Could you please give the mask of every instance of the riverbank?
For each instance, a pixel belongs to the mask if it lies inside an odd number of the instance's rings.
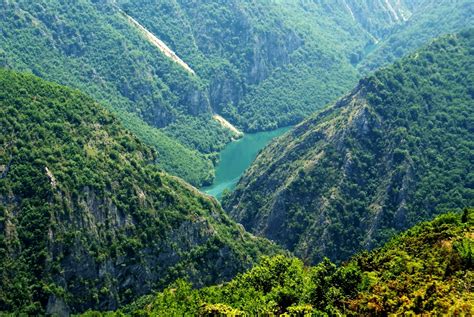
[[[260,150],[264,148],[270,141],[291,129],[291,127],[285,127],[276,130],[254,133],[247,133],[241,138],[228,144],[220,153],[220,159],[216,169],[216,176],[212,185],[201,188],[201,191],[218,199],[222,198],[222,194],[226,189],[231,190],[234,188],[241,176],[254,160]]]

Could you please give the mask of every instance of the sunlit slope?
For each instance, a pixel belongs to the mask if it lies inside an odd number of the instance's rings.
[[[474,108],[472,87],[474,87],[473,30],[442,38],[404,59],[361,80],[354,90],[331,106],[321,111],[263,150],[240,181],[231,197],[223,205],[235,219],[251,231],[276,241],[304,259],[314,263],[327,256],[334,260],[343,260],[360,250],[379,245],[397,232],[448,209],[474,205],[472,165]]]

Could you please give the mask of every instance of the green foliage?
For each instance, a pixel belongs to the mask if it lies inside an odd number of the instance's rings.
[[[467,238],[466,238],[454,244],[454,248],[458,254],[462,262],[462,265],[466,267],[473,267],[474,265],[474,243],[473,239]]]
[[[395,238],[382,248],[374,251],[361,253],[339,267],[326,260],[313,267],[306,267],[301,260],[280,256],[263,258],[260,264],[225,284],[199,289],[193,289],[190,284],[181,280],[154,296],[148,297],[138,305],[129,306],[118,313],[149,316],[196,315],[229,315],[233,316],[280,315],[285,316],[384,315],[425,314],[434,315],[469,314],[473,308],[474,292],[471,288],[474,276],[472,263],[454,267],[454,260],[458,255],[458,249],[452,246],[461,243],[473,243],[473,224],[462,223],[458,214],[449,214],[438,217],[433,221],[420,224]],[[470,209],[469,213],[474,215],[474,209]]]
[[[388,36],[378,45],[372,48],[365,58],[358,63],[357,68],[363,73],[367,73],[387,64],[389,64],[406,55],[411,53],[431,40],[442,35],[460,31],[464,29],[473,27],[474,4],[468,0],[460,0],[458,1],[440,1],[436,3],[437,4],[419,1],[419,7],[415,6],[408,21],[397,28],[397,30]]]
[[[359,30],[359,26],[346,19],[347,12],[336,6],[325,7],[309,2],[304,4],[284,1],[272,2],[267,1],[249,2],[233,0],[219,3],[197,0],[191,5],[184,1],[134,1],[122,0],[118,2],[126,12],[135,17],[161,38],[181,56],[185,56],[187,61],[202,79],[208,84],[210,101],[213,109],[247,131],[267,130],[296,123],[346,90],[355,82],[357,74],[347,57],[350,52],[361,48],[368,39],[367,35]],[[349,34],[346,28],[357,30]],[[333,38],[327,37],[329,29]]]
[[[469,0],[443,1],[442,5],[428,5],[421,1],[405,0],[392,4],[394,12],[381,2],[367,2],[355,0],[335,1],[245,1],[235,0],[212,2],[200,0],[191,2],[179,0],[100,1],[82,0],[70,2],[41,0],[5,2],[0,9],[0,66],[30,72],[36,75],[86,92],[114,112],[126,127],[159,153],[158,163],[165,170],[197,186],[209,184],[213,178],[213,164],[219,150],[232,139],[231,133],[211,119],[212,113],[219,113],[246,131],[268,130],[297,123],[311,113],[333,100],[356,83],[360,69],[364,72],[393,59],[420,45],[426,40],[443,32],[453,31],[469,25],[472,15],[472,5]],[[189,73],[161,53],[128,18],[126,14],[138,21],[162,40],[196,71],[195,76]]]
[[[328,103],[351,87],[359,75],[358,70],[365,72],[370,64],[372,70],[378,65],[394,60],[394,53],[398,59],[407,52],[424,44],[427,40],[448,32],[458,31],[472,24],[472,6],[468,0],[453,2],[444,1],[439,5],[432,5],[419,1],[405,0],[389,4],[352,0],[342,2],[326,1],[255,1],[251,2],[232,0],[219,3],[199,0],[191,2],[176,0],[171,1],[119,0],[119,5],[128,13],[139,20],[162,39],[190,64],[204,82],[209,85],[210,101],[213,108],[247,131],[266,130],[297,123],[309,114]]]
[[[214,178],[214,163],[216,154],[203,154],[186,146],[174,139],[173,134],[178,134],[175,129],[169,136],[164,130],[153,128],[146,124],[135,115],[121,111],[117,114],[125,128],[133,132],[141,140],[148,145],[154,148],[158,152],[156,164],[170,174],[175,175],[185,180],[195,186],[211,184]],[[197,143],[209,149],[209,140],[215,140],[212,136],[208,138],[206,134],[200,135],[201,141]],[[187,132],[188,134],[197,133],[191,127]],[[196,140],[198,136],[186,139],[186,143],[192,140]],[[214,133],[226,133],[222,130],[216,129]],[[201,127],[204,129],[207,123],[203,119],[204,123]],[[187,118],[193,122],[199,120]],[[222,147],[222,144],[211,149]],[[178,135],[184,138],[185,139],[184,135]]]
[[[187,277],[197,285],[204,285],[229,279],[255,261],[261,253],[276,252],[277,248],[266,241],[251,236],[230,220],[217,203],[179,179],[165,173],[155,164],[157,153],[122,127],[116,118],[91,99],[80,92],[41,80],[31,75],[23,75],[0,69],[0,261],[0,311],[17,312],[34,315],[80,312],[90,309],[112,309],[152,290],[161,288],[180,277]]]
[[[74,2],[43,1],[6,3],[1,9],[1,29],[0,42],[5,51],[0,56],[0,66],[31,72],[43,78],[76,88],[89,94],[117,114],[126,127],[159,152],[159,165],[166,170],[185,179],[198,186],[211,181],[213,177],[212,161],[196,150],[207,146],[200,143],[214,142],[214,151],[230,140],[225,130],[212,122],[206,92],[198,77],[190,75],[168,59],[155,47],[145,40],[142,34],[130,24],[111,3],[82,0]],[[201,126],[208,134],[187,133],[188,145],[172,137],[178,132],[166,134],[157,129],[175,122],[176,129],[187,126],[186,122],[195,120],[194,115],[201,115]],[[190,132],[184,129],[181,133]]]
[[[222,304],[204,304],[201,308],[199,312],[200,317],[201,316],[240,316],[242,315],[242,311],[238,310],[226,305]]]
[[[472,88],[474,84],[474,74],[472,49],[474,45],[474,31],[468,30],[459,34],[446,36],[389,67],[384,68],[362,80],[352,92],[331,106],[319,112],[265,149],[241,179],[232,195],[224,201],[224,208],[248,230],[276,241],[306,260],[317,264],[325,255],[335,261],[342,261],[359,251],[378,246],[400,231],[445,211],[474,204],[472,180],[472,168],[474,107]]]
[[[469,209],[465,207],[463,210],[462,218],[462,222],[464,223],[468,223],[470,221],[469,216]]]

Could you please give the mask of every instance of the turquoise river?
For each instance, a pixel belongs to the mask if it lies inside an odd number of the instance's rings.
[[[239,180],[241,176],[250,165],[256,157],[259,151],[263,148],[273,139],[281,135],[290,129],[292,127],[286,127],[271,131],[246,134],[240,139],[230,143],[221,151],[219,163],[216,168],[216,176],[212,185],[201,189],[202,191],[219,199],[220,199],[223,192],[226,189],[232,190]]]

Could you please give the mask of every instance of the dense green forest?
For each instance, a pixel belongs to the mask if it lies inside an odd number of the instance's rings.
[[[222,203],[227,211],[248,230],[276,241],[306,261],[316,263],[326,256],[333,260],[340,261],[361,250],[379,245],[398,232],[444,211],[474,204],[474,195],[472,164],[473,160],[474,84],[474,30],[442,38],[406,58],[363,79],[353,91],[331,106],[319,112],[265,148],[240,181],[235,191]]]
[[[472,25],[473,5],[469,0],[431,2],[419,0],[386,1],[369,3],[357,0],[289,1],[244,1],[236,0],[213,2],[197,0],[191,2],[179,0],[99,1],[83,0],[68,2],[53,0],[30,1],[16,0],[0,4],[0,66],[32,73],[43,78],[79,89],[93,97],[115,113],[126,127],[161,154],[158,164],[167,171],[197,186],[210,183],[214,176],[213,168],[221,148],[235,136],[212,119],[212,113],[218,113],[246,132],[265,130],[298,123],[309,114],[335,99],[354,85],[362,72],[368,71],[419,46],[431,37]],[[194,70],[195,74],[190,73],[163,55],[131,21],[127,14],[156,35]]]
[[[119,0],[121,7],[144,24],[183,56],[209,86],[211,106],[247,131],[267,130],[300,122],[304,117],[325,105],[352,87],[359,76],[358,71],[372,70],[383,64],[394,60],[393,51],[397,58],[438,35],[467,27],[473,15],[474,6],[471,1],[440,1],[436,4],[431,1],[408,0],[379,2],[350,0],[342,1],[257,1],[251,2],[232,0],[218,3],[198,0],[192,2],[177,0],[132,1]],[[366,56],[371,61],[365,62]]]
[[[209,183],[213,177],[211,160],[196,150],[203,148],[209,152],[216,151],[208,146],[209,142],[219,149],[232,137],[227,131],[211,121],[211,111],[205,88],[198,77],[190,75],[168,59],[155,47],[143,38],[139,31],[132,27],[124,16],[110,2],[93,2],[85,0],[70,2],[44,1],[16,1],[4,3],[0,6],[1,27],[0,42],[0,66],[31,72],[38,76],[76,88],[89,94],[115,112],[125,126],[147,143],[153,146],[164,158],[158,161],[164,169],[195,184]],[[166,134],[158,129],[178,120],[175,129],[183,128],[187,139],[192,141],[195,147],[186,146],[175,138],[173,133]],[[198,131],[193,131],[191,127],[193,123],[207,129],[208,133],[203,135]]]
[[[453,33],[459,30],[474,26],[472,22],[474,15],[474,3],[471,1],[457,1],[441,0],[437,1],[421,0],[412,2],[416,9],[408,19],[403,23],[396,26],[387,37],[382,39],[378,44],[372,48],[365,58],[358,63],[357,68],[363,74],[374,70],[384,65],[391,63],[422,46],[426,43],[444,33]]]
[[[277,315],[296,316],[470,315],[474,310],[474,171],[474,2],[470,0],[308,0],[214,0],[9,0],[0,2],[0,315],[169,316]],[[222,148],[245,134],[284,127],[294,126],[263,149],[232,192],[226,190],[221,203],[195,188],[212,184]],[[270,136],[249,144],[248,161],[234,152],[227,157],[249,163]],[[236,183],[240,168],[217,187]],[[254,135],[249,135],[233,145],[241,145]]]
[[[246,131],[258,131],[296,123],[312,111],[348,89],[356,79],[356,73],[345,56],[348,51],[360,49],[369,37],[362,32],[353,32],[361,37],[353,36],[337,25],[347,13],[339,6],[335,6],[333,16],[315,3],[304,5],[284,1],[276,3],[265,1],[249,2],[234,0],[223,2],[196,1],[191,5],[185,1],[126,1],[118,1],[126,12],[140,20],[151,30],[169,43],[179,55],[186,56],[188,61],[209,87],[211,105],[214,109],[240,126]],[[296,94],[307,90],[318,92],[318,99]],[[334,30],[334,37],[329,38],[326,33],[330,27]],[[358,29],[357,24],[345,23],[346,26]],[[337,40],[345,40],[345,46],[338,45]],[[320,19],[325,21],[314,22]]]
[[[342,265],[337,266],[326,259],[314,267],[305,266],[301,260],[282,256],[264,258],[258,265],[227,283],[200,289],[193,289],[191,284],[180,279],[160,293],[145,297],[115,313],[102,313],[87,312],[84,316],[217,316],[246,316],[269,315],[304,316],[386,316],[391,314],[400,315],[469,315],[474,309],[474,294],[472,286],[474,282],[474,210],[465,209],[463,214],[445,214],[430,222],[420,224],[393,239],[383,247],[374,251],[361,253]]]
[[[154,163],[159,157],[156,152],[123,128],[116,118],[89,97],[77,91],[44,81],[36,77],[0,70],[0,311],[21,312],[30,315],[49,313],[62,315],[91,308],[103,310],[113,309],[155,289],[163,288],[178,277],[189,278],[196,286],[209,284],[229,279],[252,264],[260,255],[277,252],[277,248],[266,240],[253,237],[230,220],[215,200],[205,196],[181,180],[165,173]]]

